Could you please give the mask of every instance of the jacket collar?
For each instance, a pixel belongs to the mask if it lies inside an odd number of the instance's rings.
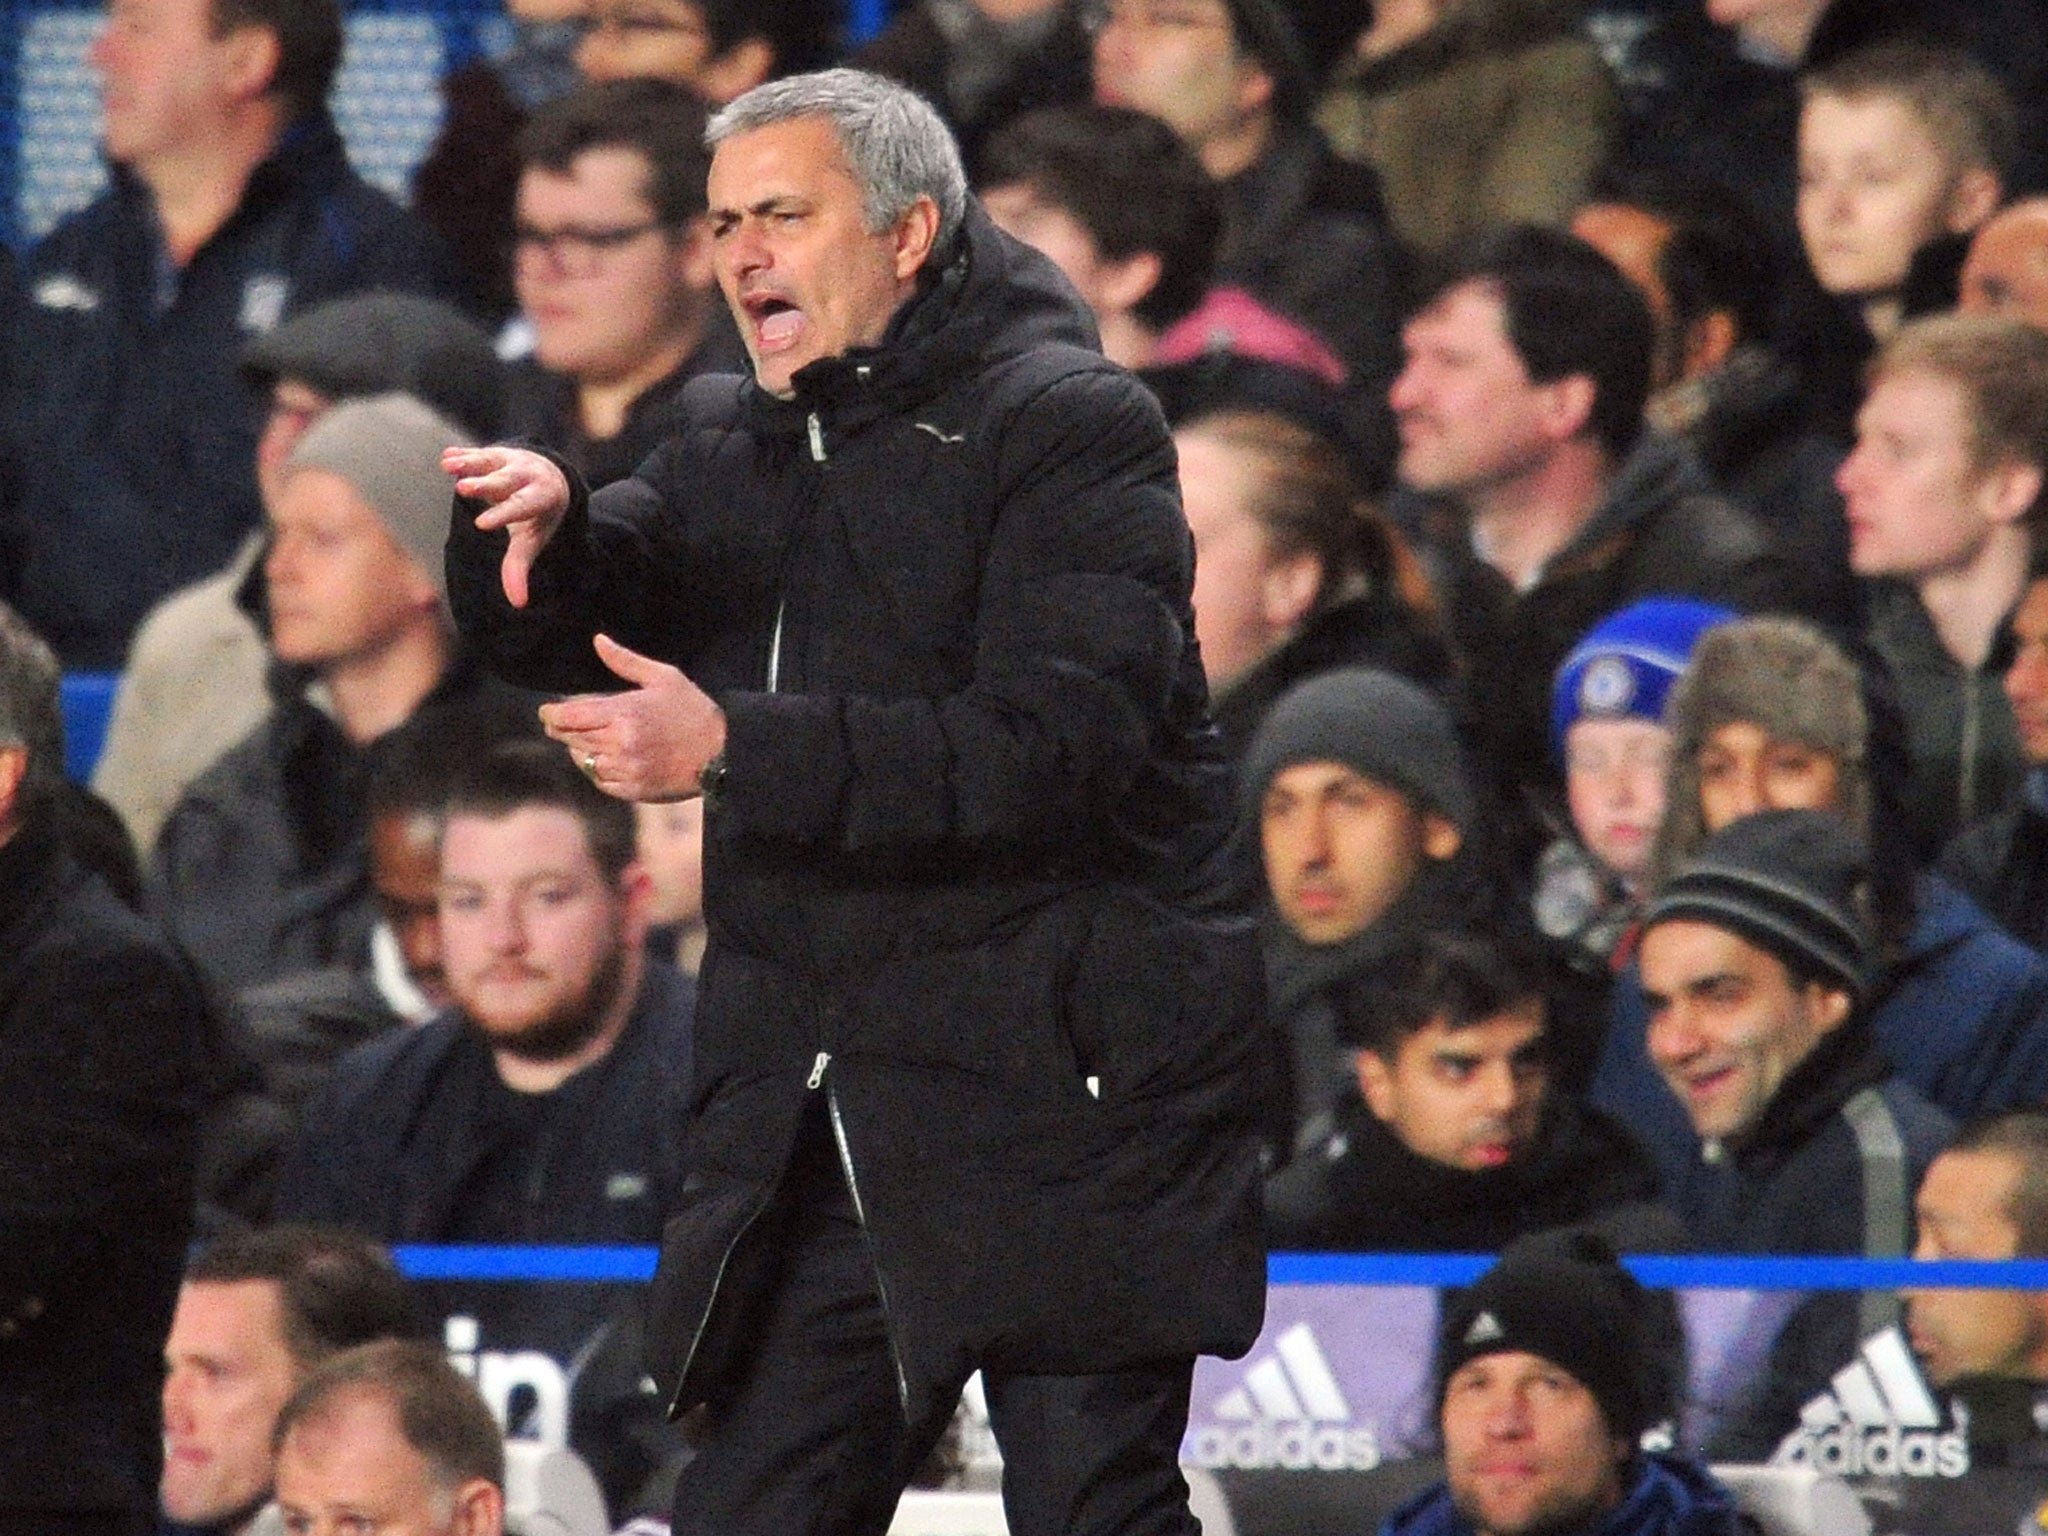
[[[1825,1127],[1853,1095],[1886,1081],[1893,1072],[1869,1027],[1865,1013],[1860,1008],[1843,1025],[1822,1038],[1809,1055],[1790,1072],[1752,1126],[1725,1144],[1737,1165],[1746,1171],[1763,1172],[1780,1164]]]

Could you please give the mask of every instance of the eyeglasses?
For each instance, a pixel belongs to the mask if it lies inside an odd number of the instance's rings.
[[[618,12],[607,11],[593,16],[585,23],[587,31],[593,33],[616,33],[628,36],[647,36],[672,33],[704,40],[709,38],[709,31],[702,21],[672,13],[627,10]]]
[[[524,259],[545,255],[553,265],[567,276],[589,276],[601,267],[606,256],[647,235],[667,228],[658,220],[639,224],[607,228],[596,228],[570,225],[550,231],[524,224],[515,225],[513,244],[515,256]]]
[[[1220,29],[1231,30],[1233,25],[1229,13],[1220,7],[1202,4],[1199,0],[1090,0],[1081,13],[1084,25],[1091,34],[1099,33],[1113,23],[1128,29],[1148,31],[1191,31]]]

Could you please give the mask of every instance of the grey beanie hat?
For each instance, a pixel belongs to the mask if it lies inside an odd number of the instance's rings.
[[[341,476],[377,512],[398,544],[431,577],[445,599],[445,550],[453,501],[452,482],[440,464],[443,449],[468,440],[462,430],[411,395],[392,393],[344,402],[321,415],[299,440],[287,460],[287,472],[315,468]]]
[[[1247,814],[1254,818],[1272,778],[1284,769],[1304,762],[1339,762],[1367,778],[1401,791],[1420,806],[1440,814],[1465,834],[1473,831],[1476,811],[1463,751],[1446,706],[1421,687],[1390,672],[1367,668],[1347,668],[1318,675],[1288,691],[1270,710],[1247,749],[1241,769],[1240,788]]]
[[[1830,979],[1859,1000],[1868,992],[1874,960],[1874,939],[1867,915],[1870,862],[1862,842],[1832,813],[1803,809],[1760,812],[1738,819],[1713,836],[1653,894],[1643,919],[1643,931],[1672,920],[1696,920],[1727,931],[1773,954],[1800,975]]]

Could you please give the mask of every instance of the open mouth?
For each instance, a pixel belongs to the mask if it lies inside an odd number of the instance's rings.
[[[743,306],[753,325],[760,350],[777,351],[792,345],[801,333],[805,323],[802,311],[781,296],[762,294],[743,299]]]

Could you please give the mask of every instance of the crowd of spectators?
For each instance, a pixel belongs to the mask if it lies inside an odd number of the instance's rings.
[[[1269,985],[1266,1118],[1273,1247],[1489,1252],[1554,1227],[1591,1228],[1621,1252],[1980,1253],[1942,1233],[2006,1223],[1983,1257],[2042,1252],[2048,1029],[2048,20],[2027,0],[907,0],[850,61],[912,83],[947,115],[995,224],[1049,256],[1172,425],[1194,560],[1195,633],[1241,808],[1232,884],[1263,933]],[[370,1241],[652,1244],[683,1165],[693,971],[702,956],[702,808],[612,802],[537,734],[535,700],[465,656],[446,603],[447,446],[519,436],[556,451],[594,486],[622,479],[685,421],[689,381],[746,364],[711,270],[704,115],[765,79],[847,55],[823,0],[509,0],[508,46],[455,70],[408,208],[355,176],[326,105],[343,38],[336,0],[114,0],[90,59],[101,83],[110,190],[0,268],[0,972],[0,1205],[11,1240],[0,1270],[0,1508],[131,1531],[163,1518],[238,1533],[282,1485],[288,1510],[318,1506],[326,1430],[390,1436],[391,1406],[418,1398],[459,1446],[470,1407],[407,1348],[320,1364],[365,1339],[419,1334]],[[448,1345],[544,1362],[500,1416],[568,1434],[621,1518],[657,1506],[687,1443],[641,1388],[638,1295],[540,1288],[523,1296],[428,1293]],[[1753,1392],[1717,1407],[1706,1444],[1744,1459],[1790,1454],[1806,1403],[1899,1306],[1849,1294],[1774,1318]],[[1909,1297],[1927,1377],[2048,1378],[2036,1301],[1998,1360],[1956,1363],[1947,1292]],[[59,671],[121,674],[92,792],[60,777]],[[481,1460],[449,1485],[483,1530],[502,1516],[502,1468]]]

